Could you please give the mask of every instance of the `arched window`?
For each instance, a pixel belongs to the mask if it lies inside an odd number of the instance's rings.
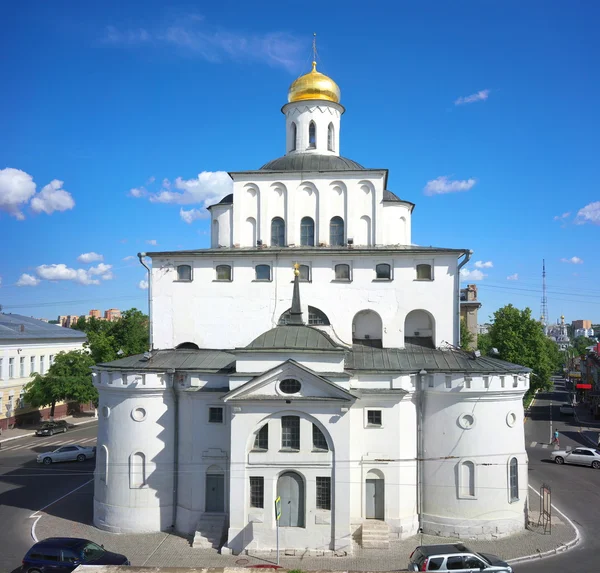
[[[97,451],[97,462],[96,462],[98,470],[100,482],[103,482],[106,486],[108,483],[108,472],[109,454],[108,449],[106,445],[102,445]]]
[[[257,281],[271,281],[271,270],[269,265],[260,264],[262,265],[256,265],[255,270],[255,276]]]
[[[216,265],[216,280],[223,281],[232,281],[232,270],[230,265]]]
[[[297,127],[295,122],[292,122],[291,127],[291,141],[290,150],[292,151],[296,150],[297,144]]]
[[[315,226],[314,221],[311,217],[303,217],[301,220],[301,246],[314,246],[315,242],[314,237],[314,230]]]
[[[293,450],[300,450],[300,418],[297,416],[282,416],[281,420],[282,428],[282,449]]]
[[[417,280],[432,280],[432,272],[431,265],[427,264],[418,264],[416,267],[417,276]]]
[[[265,423],[256,434],[254,443],[253,448],[255,450],[268,450],[268,423]]]
[[[475,464],[469,460],[459,463],[459,496],[462,498],[471,498],[475,497]]]
[[[509,463],[509,478],[510,500],[512,502],[519,500],[519,494],[518,471],[518,462],[517,458],[513,457]]]
[[[344,222],[342,218],[338,216],[331,218],[330,225],[330,246],[344,246]]]
[[[319,427],[313,424],[313,450],[322,451],[327,451],[329,450],[327,442],[325,437]]]
[[[177,265],[177,281],[192,281],[192,273],[190,265]]]
[[[181,349],[181,350],[186,349],[186,350],[190,349],[199,350],[199,346],[197,344],[190,342],[185,342],[176,346],[176,350]]]
[[[391,265],[384,263],[376,265],[376,278],[382,280],[391,280]]]
[[[309,125],[309,144],[308,149],[312,149],[316,148],[316,126],[314,122],[315,121],[311,121]]]
[[[329,326],[330,322],[327,316],[324,312],[317,308],[308,305],[308,309],[309,317],[308,324],[312,326]],[[290,309],[289,309],[281,315],[277,324],[281,326],[287,325],[290,317]]]
[[[146,459],[144,454],[140,452],[135,452],[130,457],[130,466],[129,470],[130,476],[130,488],[132,489],[146,487]]]
[[[335,280],[343,280],[350,281],[350,266],[347,264],[336,264],[335,267]]]
[[[327,142],[328,150],[330,151],[334,151],[334,128],[332,123],[330,123],[328,127],[328,137]]]
[[[285,223],[283,219],[279,217],[272,218],[271,229],[271,246],[285,246]]]

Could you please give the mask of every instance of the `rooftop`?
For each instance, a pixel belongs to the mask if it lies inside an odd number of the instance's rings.
[[[84,332],[49,323],[30,317],[14,314],[0,314],[0,341],[38,340],[43,339],[69,340],[85,342],[86,336]]]

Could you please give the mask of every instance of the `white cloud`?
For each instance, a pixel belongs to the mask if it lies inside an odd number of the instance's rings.
[[[62,188],[63,182],[55,179],[47,185],[43,187],[41,192],[36,195],[31,201],[31,209],[37,213],[44,212],[49,215],[56,211],[64,211],[72,209],[75,205],[72,195]]]
[[[150,201],[157,203],[165,203],[185,205],[196,204],[200,204],[206,207],[215,203],[233,191],[233,182],[227,172],[222,171],[212,172],[204,172],[198,174],[197,178],[186,180],[180,177],[176,178],[172,185],[164,185],[160,191],[150,196]],[[171,190],[174,187],[176,191]]]
[[[553,219],[556,221],[558,221],[566,219],[571,215],[571,212],[566,212],[562,214],[554,217]]]
[[[584,207],[578,211],[575,222],[579,224],[591,223],[596,225],[600,225],[600,201],[596,201],[589,204]]]
[[[484,279],[488,275],[479,270],[470,270],[463,268],[460,272],[461,278],[465,280],[474,281],[479,281]]]
[[[39,278],[55,281],[72,281],[84,285],[96,285],[100,284],[100,279],[94,277],[99,276],[103,280],[111,280],[113,276],[110,270],[113,266],[102,263],[89,269],[74,269],[62,264],[41,265],[36,268],[36,272]]]
[[[148,195],[148,192],[145,187],[141,187],[137,188],[131,188],[128,194],[128,195],[135,198],[139,198],[144,197]]]
[[[507,276],[507,280],[515,281],[518,280],[518,273],[514,273],[514,274]]]
[[[485,89],[477,92],[468,96],[462,96],[455,100],[454,104],[459,105],[468,104],[487,100],[489,95],[490,91],[489,89]]]
[[[493,265],[492,261],[482,262],[484,261],[476,261],[474,264],[475,267],[479,269],[486,268],[491,268],[494,266]]]
[[[148,289],[148,281],[144,280],[140,280],[140,281],[138,284],[138,288],[144,290]]]
[[[5,211],[19,220],[23,220],[25,217],[20,208],[28,202],[35,193],[36,185],[30,175],[21,170],[13,168],[0,169],[0,210]]]
[[[83,263],[86,264],[98,261],[103,261],[103,255],[95,253],[96,252],[91,252],[87,253],[84,253],[78,256],[77,259],[78,261]]]
[[[36,286],[39,284],[40,280],[37,278],[29,274],[25,273],[23,273],[16,283],[16,286],[22,287],[23,286]]]
[[[186,211],[185,209],[181,208],[180,211],[180,216],[182,220],[189,224],[190,224],[195,220],[206,217],[205,213],[203,211],[196,209],[191,209]]]
[[[561,262],[565,263],[574,264],[582,264],[584,261],[580,258],[576,256],[574,256],[569,259],[565,258],[560,258]]]
[[[428,181],[424,189],[424,194],[429,196],[456,192],[469,191],[476,183],[476,179],[472,178],[465,180],[452,180],[447,176],[441,176],[433,180]]]
[[[126,261],[130,261],[135,259],[136,257],[132,255],[130,255],[125,257],[121,260]]]
[[[104,42],[112,45],[135,46],[152,46],[157,49],[172,48],[180,52],[184,55],[197,57],[213,63],[219,63],[229,60],[245,62],[250,61],[262,62],[272,66],[282,67],[289,70],[298,71],[298,65],[303,61],[306,45],[304,39],[287,33],[275,32],[260,34],[249,34],[241,31],[229,30],[207,24],[201,15],[191,14],[171,22],[162,28],[151,30],[142,28],[132,29],[120,29],[114,26],[108,26],[105,31]]]
[[[146,240],[146,243],[151,245],[156,246],[157,244],[157,240],[153,239],[149,240]]]

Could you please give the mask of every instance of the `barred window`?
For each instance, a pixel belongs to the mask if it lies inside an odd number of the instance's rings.
[[[250,477],[250,506],[256,508],[264,508],[264,479],[261,475],[260,477]]]
[[[254,450],[268,450],[268,423],[263,425],[261,429],[256,433],[254,444]]]
[[[331,510],[331,477],[316,477],[316,509]]]
[[[212,423],[223,423],[223,408],[221,407],[210,407],[209,410],[209,422]]]
[[[513,457],[510,461],[509,468],[509,476],[510,498],[511,503],[519,500],[518,470],[518,462],[517,458]]]
[[[321,430],[313,423],[313,450],[321,450],[328,451],[328,445],[325,437]]]
[[[368,425],[373,426],[382,426],[382,410],[367,410],[367,421]]]
[[[301,220],[301,246],[314,246],[315,242],[315,225],[314,220],[310,217],[303,217]]]
[[[282,416],[282,449],[287,449],[300,450],[300,418],[297,416]]]
[[[281,381],[279,387],[281,391],[286,394],[295,394],[299,392],[301,388],[300,382],[294,379],[286,379]]]

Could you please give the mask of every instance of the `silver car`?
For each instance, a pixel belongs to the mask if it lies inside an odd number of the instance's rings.
[[[426,545],[417,547],[410,556],[407,570],[416,572],[425,571],[435,571],[442,573],[454,571],[466,573],[513,573],[511,566],[507,563],[494,555],[472,551],[462,543],[450,544]]]
[[[95,457],[96,447],[87,447],[76,445],[65,445],[51,452],[40,453],[37,457],[37,463],[43,463],[48,465],[54,462],[71,461],[77,461],[81,462]]]
[[[571,450],[556,450],[551,453],[551,457],[553,461],[558,464],[572,464],[590,466],[595,469],[600,469],[600,450],[594,448],[581,447]]]

